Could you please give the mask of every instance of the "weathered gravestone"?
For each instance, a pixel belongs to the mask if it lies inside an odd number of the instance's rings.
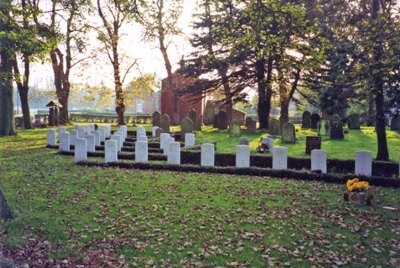
[[[228,121],[226,112],[222,111],[220,111],[217,116],[218,117],[217,122],[218,120],[218,129],[223,130],[224,130],[228,128]]]
[[[295,129],[294,125],[290,123],[284,123],[282,127],[282,142],[285,143],[294,143],[296,142],[296,138]]]
[[[249,139],[246,137],[241,137],[239,140],[239,145],[249,145]]]
[[[318,135],[321,136],[325,136],[330,135],[330,125],[329,121],[325,119],[321,119],[318,124]]]
[[[160,138],[161,134],[163,133],[163,129],[159,128],[157,128],[155,134],[156,137],[159,138]]]
[[[269,121],[268,129],[268,133],[272,135],[280,135],[281,131],[280,133],[280,124],[279,120],[278,120],[274,118],[270,118]]]
[[[302,129],[306,129],[311,128],[311,113],[307,111],[305,111],[304,113],[303,111],[302,120]]]
[[[215,112],[215,104],[211,101],[210,100],[208,101],[207,102],[203,113],[204,123],[208,125],[210,124],[214,124],[215,118],[216,117]]]
[[[343,127],[343,123],[340,121],[336,120],[332,120],[330,123],[330,139],[339,140],[345,139],[344,138]]]
[[[240,124],[236,122],[232,122],[229,127],[229,136],[232,137],[239,137],[241,133],[240,126]]]
[[[168,115],[169,114],[163,114],[161,117],[160,122],[160,126],[163,130],[165,132],[170,132],[170,119]]]
[[[246,124],[247,132],[253,134],[256,132],[256,121],[251,118],[247,118],[246,120]]]
[[[187,133],[192,133],[193,131],[193,122],[189,117],[185,117],[181,122],[181,129],[182,137],[184,140],[186,132]]]
[[[218,114],[216,114],[215,116],[214,114],[213,121],[213,128],[218,128]]]
[[[187,116],[187,117],[191,119],[193,123],[193,130],[198,130],[196,129],[197,121],[198,121],[197,118],[197,114],[196,110],[192,108],[192,109],[189,110]]]
[[[396,131],[400,131],[400,115],[398,114],[397,114],[392,118],[391,123],[391,130]]]
[[[208,143],[206,143],[201,145],[201,166],[214,166],[215,162],[215,148],[214,144]]]
[[[358,130],[360,129],[360,116],[357,114],[354,113],[350,115],[347,120],[347,124],[349,129],[353,129]]]
[[[306,136],[306,146],[305,153],[307,154],[311,154],[312,151],[316,149],[321,149],[321,137],[315,136]]]
[[[316,129],[318,128],[318,124],[320,120],[320,116],[317,114],[315,113],[311,115],[311,129]]]
[[[153,123],[153,127],[154,126],[160,127],[161,115],[158,111],[155,111],[152,116]]]

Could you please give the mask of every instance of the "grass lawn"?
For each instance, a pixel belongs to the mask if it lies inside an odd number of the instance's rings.
[[[90,168],[75,166],[72,157],[61,156],[54,150],[45,149],[45,130],[22,131],[15,137],[0,138],[0,180],[15,216],[14,220],[0,223],[0,262],[29,263],[30,267],[56,266],[63,267],[116,267],[185,266],[251,266],[255,267],[276,266],[306,267],[313,266],[332,266],[371,267],[376,266],[395,267],[400,265],[400,212],[382,209],[386,205],[400,207],[400,189],[376,187],[373,207],[351,205],[343,201],[344,185],[238,176]]]
[[[328,136],[322,136],[322,149],[327,151],[328,158],[345,159],[354,159],[356,150],[368,150],[373,152],[373,156],[376,157],[377,145],[376,134],[373,127],[362,127],[362,130],[347,130],[349,131],[344,140],[330,140]],[[217,142],[217,152],[234,152],[239,140],[239,138],[229,137],[227,131],[219,131],[210,127],[203,127],[203,131],[197,134],[196,138],[196,142],[200,143],[209,142]],[[310,129],[306,130],[302,130],[300,126],[296,126],[296,136],[299,141],[295,144],[281,144],[279,139],[275,139],[275,146],[282,146],[287,147],[289,156],[298,157],[311,157],[305,154],[305,150],[306,136],[317,136],[317,132]],[[387,135],[390,157],[391,161],[398,161],[400,154],[400,134],[397,132],[388,130]],[[250,141],[250,145],[252,152],[256,152],[256,148],[260,143],[260,137],[265,137],[267,133],[249,134],[243,133],[243,136],[248,137]]]

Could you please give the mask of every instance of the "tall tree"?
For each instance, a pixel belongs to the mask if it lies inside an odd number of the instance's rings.
[[[0,2],[0,61],[0,131],[0,136],[7,136],[15,134],[14,107],[13,98],[13,86],[12,71],[14,51],[11,49],[15,47],[15,40],[13,38],[12,20],[10,12],[12,4],[10,0],[5,0]]]
[[[65,124],[69,123],[69,117],[68,112],[70,89],[71,86],[70,77],[72,69],[86,58],[76,59],[76,53],[82,53],[85,48],[84,35],[89,28],[84,19],[85,15],[87,12],[90,2],[89,0],[69,0],[67,1],[51,0],[52,7],[50,13],[50,26],[53,32],[57,32],[62,36],[61,40],[63,41],[60,45],[56,46],[50,51],[50,55],[54,77],[54,81],[58,100],[63,107],[60,109],[59,120],[60,124]],[[34,5],[39,2],[33,1]],[[66,22],[59,22],[60,19]]]
[[[137,62],[133,61],[126,70],[124,74],[122,74],[121,67],[123,56],[120,52],[120,48],[121,28],[135,17],[138,15],[138,0],[97,0],[97,10],[102,22],[102,26],[99,30],[98,38],[102,43],[109,59],[113,67],[114,76],[115,98],[115,108],[117,115],[117,119],[118,125],[125,125],[124,117],[124,113],[126,109],[124,99],[125,101],[125,95],[123,89],[124,82],[130,70],[135,66]]]
[[[144,15],[138,17],[138,22],[144,26],[144,41],[158,42],[158,47],[162,55],[167,75],[167,81],[173,93],[174,118],[173,119],[175,124],[179,124],[179,120],[178,101],[179,97],[175,87],[172,70],[172,66],[168,52],[168,48],[171,41],[172,36],[180,35],[182,32],[178,25],[178,21],[182,13],[183,7],[182,0],[172,0],[168,1],[162,0],[151,0],[142,6],[140,13]]]

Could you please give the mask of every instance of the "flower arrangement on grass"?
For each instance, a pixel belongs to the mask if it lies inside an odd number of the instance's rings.
[[[258,151],[256,152],[263,153],[269,152],[269,148],[267,144],[261,143],[261,144],[257,146],[256,150]]]
[[[373,195],[368,182],[364,181],[361,181],[357,178],[353,178],[355,179],[348,180],[346,184],[347,191],[344,195],[344,199],[353,203],[358,204],[364,204],[371,205],[372,203]]]

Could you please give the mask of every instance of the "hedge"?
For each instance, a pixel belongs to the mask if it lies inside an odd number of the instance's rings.
[[[391,162],[377,161],[373,161],[372,176],[385,177],[399,177],[399,164]],[[350,160],[328,159],[327,161],[328,173],[339,174],[354,174],[355,162],[354,160]],[[181,153],[181,163],[189,165],[200,165],[201,159],[201,155],[200,151],[182,150]],[[225,153],[215,153],[215,166],[226,167],[234,167],[236,162],[236,158],[235,154]],[[268,155],[250,155],[250,163],[251,167],[268,168],[272,168],[272,156]],[[288,157],[288,168],[292,170],[310,170],[311,166],[311,159]],[[151,153],[157,154],[157,153],[161,154],[162,150],[159,147],[159,143],[149,143],[149,158]],[[134,152],[134,145],[130,147],[125,147],[123,151]],[[54,148],[58,149],[58,146],[47,146],[50,148]]]
[[[319,174],[310,172],[290,170],[273,170],[269,168],[263,168],[255,167],[247,168],[225,167],[203,167],[196,165],[175,165],[151,163],[146,164],[136,163],[116,162],[112,163],[96,162],[83,161],[76,164],[83,166],[94,167],[101,167],[106,168],[111,167],[115,167],[127,169],[152,170],[164,170],[180,172],[187,172],[210,173],[218,174],[241,175],[264,177],[270,177],[288,179],[314,181],[322,181],[332,183],[336,183],[345,184],[348,179],[354,178],[354,175],[350,174],[346,175],[336,174]],[[368,181],[370,185],[379,186],[393,187],[400,188],[400,179],[396,179],[374,176],[370,177],[364,176],[356,176],[362,180]]]

